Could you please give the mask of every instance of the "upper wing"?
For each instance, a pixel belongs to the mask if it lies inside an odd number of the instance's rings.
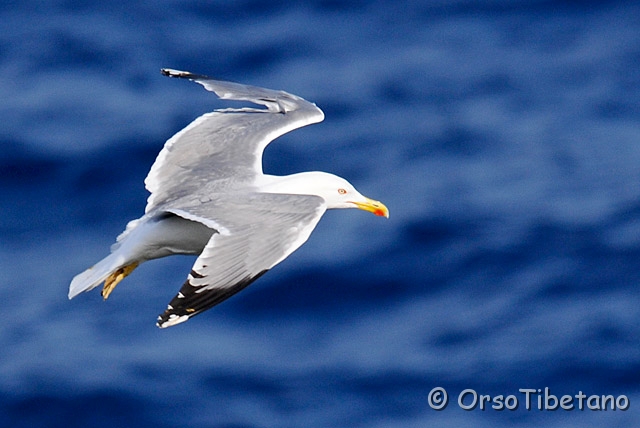
[[[261,275],[284,259],[306,241],[325,210],[325,200],[316,196],[254,193],[237,199],[225,196],[203,204],[166,209],[180,216],[208,224],[213,220],[220,232],[213,235],[197,260],[180,291],[170,302],[167,309],[158,319],[158,326],[164,328],[186,321],[191,317],[217,304],[246,287]]]
[[[163,69],[162,73],[167,76],[184,78],[197,82],[223,99],[247,101],[268,107],[266,109],[250,108],[217,110],[200,116],[166,142],[145,180],[146,188],[151,192],[145,212],[150,211],[159,204],[177,199],[187,194],[198,193],[206,182],[208,193],[227,191],[238,183],[251,183],[257,174],[262,174],[262,154],[265,147],[274,139],[297,128],[322,121],[324,113],[312,103],[289,93],[235,83],[214,80],[207,77],[170,69]]]

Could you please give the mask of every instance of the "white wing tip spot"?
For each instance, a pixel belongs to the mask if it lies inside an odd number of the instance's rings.
[[[177,70],[169,68],[161,68],[161,73],[166,76],[174,77],[178,77],[191,74],[191,73],[185,71]]]
[[[174,314],[173,314],[171,315],[170,315],[168,320],[161,324],[158,322],[157,325],[161,328],[165,328],[173,326],[179,324],[188,320],[190,316],[186,315],[179,316]],[[159,316],[159,321],[160,321],[161,318]]]

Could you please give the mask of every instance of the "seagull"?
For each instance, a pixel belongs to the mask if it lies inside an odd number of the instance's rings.
[[[306,241],[327,209],[356,208],[388,218],[389,212],[385,205],[362,195],[347,180],[326,172],[304,172],[283,176],[266,175],[262,170],[262,155],[266,146],[276,138],[295,129],[322,121],[325,115],[316,105],[290,93],[215,79],[183,71],[165,68],[160,71],[164,76],[192,80],[223,99],[245,101],[261,107],[226,108],[203,114],[167,141],[151,168],[144,182],[150,194],[143,216],[128,223],[124,232],[119,235],[109,255],[90,268],[74,277],[70,285],[68,295],[70,299],[103,283],[102,296],[106,300],[119,282],[143,262],[176,254],[198,255],[185,283],[157,320],[157,327],[164,328],[182,323],[239,292],[286,258]]]

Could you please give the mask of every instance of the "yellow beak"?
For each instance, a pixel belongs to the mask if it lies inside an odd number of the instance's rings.
[[[365,197],[366,201],[364,202],[352,202],[356,207],[362,210],[370,212],[378,216],[384,216],[385,218],[389,218],[389,212],[387,207],[382,203]]]

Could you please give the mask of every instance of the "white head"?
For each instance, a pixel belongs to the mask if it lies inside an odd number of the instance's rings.
[[[379,216],[389,217],[389,213],[387,207],[380,202],[366,197],[361,194],[355,189],[353,185],[343,178],[326,172],[305,172],[282,177],[278,177],[276,182],[268,186],[270,192],[312,195],[316,195],[321,197],[326,201],[328,209],[349,208],[356,208],[371,212]]]

